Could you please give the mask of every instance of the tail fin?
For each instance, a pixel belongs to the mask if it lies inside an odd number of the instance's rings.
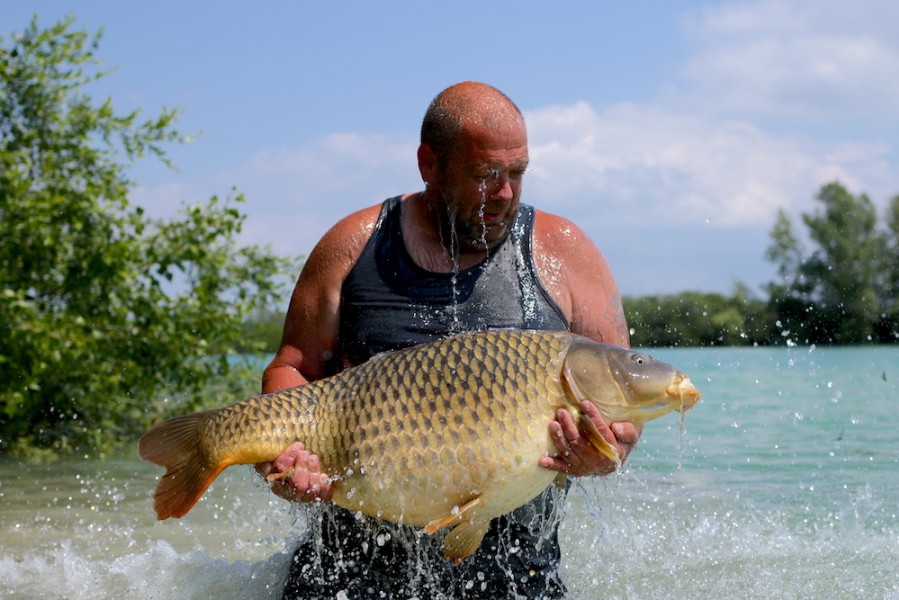
[[[141,458],[167,468],[156,489],[154,504],[158,519],[162,520],[171,517],[182,517],[192,508],[212,482],[229,463],[216,462],[215,458],[203,455],[199,433],[202,426],[210,416],[206,413],[197,413],[174,418],[154,426],[139,440],[139,454]]]

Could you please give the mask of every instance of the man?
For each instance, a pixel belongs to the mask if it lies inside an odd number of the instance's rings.
[[[484,83],[464,82],[442,91],[429,106],[422,125],[418,164],[425,188],[354,213],[336,224],[313,249],[296,285],[288,311],[280,350],[263,374],[264,393],[307,383],[361,363],[373,355],[468,330],[495,328],[569,330],[602,342],[628,347],[629,338],[617,288],[606,261],[586,235],[570,221],[520,204],[522,180],[528,165],[527,135],[523,115],[507,96]],[[349,598],[560,598],[565,592],[559,576],[558,516],[559,492],[551,488],[533,501],[494,522],[479,550],[457,567],[441,557],[438,537],[356,516],[336,506],[319,520],[321,542],[309,541],[298,548],[284,594],[284,598],[328,598],[342,592]],[[540,458],[540,466],[576,476],[609,474],[616,466],[586,441],[567,412],[562,410],[547,426],[558,455]],[[293,471],[290,477],[272,485],[276,494],[295,502],[329,501],[332,485],[318,458],[296,443],[272,463],[258,466],[262,473]],[[582,409],[623,458],[628,455],[641,433],[631,423],[606,423],[591,403]]]

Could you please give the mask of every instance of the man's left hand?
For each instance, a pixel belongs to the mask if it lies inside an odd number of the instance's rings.
[[[558,455],[542,457],[538,464],[542,467],[575,476],[607,475],[615,471],[617,464],[601,453],[578,429],[574,419],[568,410],[558,409],[555,420],[549,423],[549,431]],[[622,464],[636,445],[642,429],[628,422],[617,422],[608,424],[594,404],[584,401],[580,407],[583,415],[592,421],[601,435],[611,446],[615,448]]]

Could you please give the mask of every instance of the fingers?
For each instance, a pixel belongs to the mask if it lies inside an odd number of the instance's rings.
[[[625,422],[617,422],[611,424],[610,428],[618,443],[618,450],[622,463],[636,446],[642,431],[642,427],[638,427],[631,423]]]
[[[323,494],[323,489],[330,489],[328,477],[321,471],[320,458],[304,450],[298,453],[293,464],[284,471],[289,476],[278,482],[273,483],[273,490],[280,486],[284,496],[296,502],[308,502],[328,499]]]
[[[296,502],[329,501],[333,492],[330,477],[322,471],[320,458],[306,449],[302,443],[294,443],[271,463],[264,463],[256,467],[257,471],[267,476],[271,483],[273,493],[289,501]]]
[[[593,475],[604,475],[614,472],[617,467],[616,463],[600,452],[578,429],[574,418],[568,410],[560,409],[556,415],[556,420],[550,422],[549,431],[557,456],[545,456],[540,459],[539,466],[576,476]],[[629,423],[607,423],[595,405],[586,401],[581,407],[582,415],[592,421],[601,436],[617,451],[622,463],[639,439],[640,429]]]
[[[642,427],[638,428],[634,424],[626,422],[615,422],[610,427],[619,442],[623,444],[636,445],[642,432]]]
[[[540,459],[539,464],[545,468],[575,475],[583,475],[587,464],[585,460],[587,449],[583,447],[580,433],[570,412],[561,408],[556,415],[556,420],[550,422],[549,431],[557,456],[545,456]]]
[[[284,472],[289,469],[295,467],[297,461],[304,453],[308,455],[305,445],[299,442],[295,442],[286,448],[285,451],[272,462],[272,469],[276,472]]]
[[[558,410],[556,421],[550,423],[550,429],[555,448],[559,453],[561,460],[570,468],[579,466],[583,462],[581,456],[579,445],[580,433],[577,428],[571,415],[567,410]]]

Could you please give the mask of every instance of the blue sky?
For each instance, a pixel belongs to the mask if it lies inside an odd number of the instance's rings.
[[[525,202],[572,219],[587,231],[609,260],[624,295],[638,295],[692,290],[730,292],[737,281],[756,289],[775,275],[763,256],[778,208],[795,216],[814,207],[813,197],[822,184],[837,179],[855,193],[866,192],[881,210],[899,190],[899,5],[895,0],[798,0],[594,2],[470,1],[191,3],[163,0],[151,3],[29,1],[2,0],[2,35],[22,30],[35,12],[45,26],[71,13],[78,28],[105,30],[98,57],[115,71],[88,91],[97,98],[110,97],[121,112],[139,107],[148,118],[165,106],[182,109],[181,131],[199,133],[193,143],[171,149],[177,172],[147,160],[136,167],[133,200],[158,215],[173,215],[182,202],[196,202],[237,189],[247,197],[244,242],[269,244],[281,254],[307,254],[328,227],[347,213],[422,186],[415,161],[418,127],[427,104],[443,87],[467,79],[486,81],[505,91],[524,111],[530,131],[531,163],[523,195]]]

